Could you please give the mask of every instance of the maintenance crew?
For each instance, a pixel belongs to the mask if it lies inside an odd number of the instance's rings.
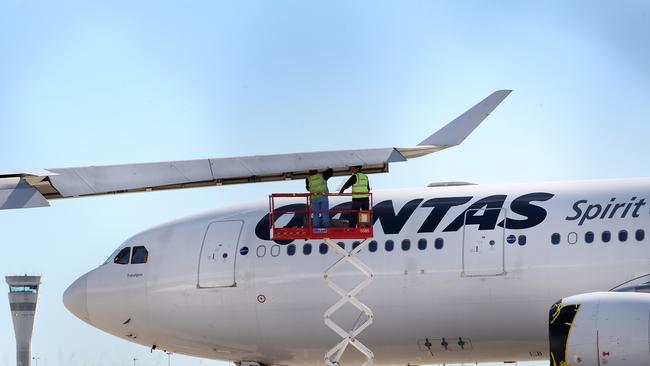
[[[327,180],[333,176],[333,169],[329,168],[321,174],[318,170],[309,170],[309,176],[305,179],[306,185],[306,189],[311,193],[312,211],[312,228],[326,228],[330,226],[328,194]]]
[[[369,194],[370,190],[368,177],[361,171],[363,166],[353,166],[352,171],[353,175],[348,179],[339,192],[341,195],[347,188],[352,187],[352,208],[351,217],[349,223],[349,227],[356,227],[358,222],[358,211],[364,210],[369,211]]]

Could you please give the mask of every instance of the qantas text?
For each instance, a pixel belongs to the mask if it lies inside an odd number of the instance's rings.
[[[536,192],[523,195],[516,198],[510,203],[509,213],[517,214],[520,218],[510,218],[499,220],[501,210],[508,195],[492,195],[478,200],[471,204],[441,231],[446,232],[455,232],[465,225],[477,225],[479,230],[493,230],[497,226],[509,229],[525,229],[533,227],[543,222],[547,215],[547,210],[536,203],[550,200],[554,195],[550,193]],[[472,200],[473,196],[464,196],[426,199],[419,198],[408,201],[397,213],[392,200],[381,201],[373,206],[373,224],[379,221],[385,234],[398,234],[417,208],[430,208],[431,210],[417,232],[422,233],[431,233],[437,230],[439,225],[452,207],[464,205]],[[257,237],[263,240],[270,240],[269,224],[269,213],[258,222],[255,230]],[[304,223],[304,215],[291,214],[292,216],[285,227],[302,227]],[[305,204],[292,204],[276,208],[276,212],[305,210]],[[346,202],[329,208],[331,210],[351,210],[351,202]],[[345,220],[349,219],[349,214],[340,214],[340,219]],[[275,220],[282,216],[281,212],[275,214]],[[291,241],[276,241],[282,245]]]

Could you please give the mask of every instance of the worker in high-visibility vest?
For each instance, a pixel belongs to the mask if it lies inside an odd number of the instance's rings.
[[[333,171],[331,168],[321,173],[316,170],[309,170],[309,176],[305,179],[306,185],[306,189],[311,193],[312,217],[312,228],[326,228],[330,226],[328,193],[327,180],[333,176]]]
[[[367,211],[369,210],[369,195],[370,189],[368,176],[362,172],[362,166],[353,166],[352,171],[353,175],[348,179],[339,192],[341,195],[347,188],[352,187],[352,210],[349,223],[349,227],[356,227],[358,220],[358,211],[362,210]]]

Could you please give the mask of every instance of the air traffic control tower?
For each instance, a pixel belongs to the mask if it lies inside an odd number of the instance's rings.
[[[6,276],[6,281],[9,286],[9,299],[15,333],[17,354],[16,361],[16,366],[31,366],[31,343],[36,306],[38,298],[38,291],[40,283],[40,276],[26,276]]]

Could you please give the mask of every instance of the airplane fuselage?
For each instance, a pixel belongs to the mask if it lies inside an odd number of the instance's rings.
[[[594,291],[606,291],[650,273],[650,178],[622,180],[504,185],[477,185],[374,191],[374,242],[362,250],[358,257],[375,271],[374,281],[358,298],[374,310],[374,322],[359,338],[374,351],[377,364],[418,364],[548,359],[548,311],[552,304],[563,297]],[[167,223],[133,236],[118,248],[144,246],[149,254],[141,263],[115,264],[113,255],[108,262],[78,279],[65,294],[66,307],[90,324],[109,333],[146,346],[206,358],[235,361],[249,360],[278,365],[321,364],[326,351],[340,339],[323,324],[323,312],[339,298],[325,284],[322,273],[339,257],[319,241],[272,242],[269,238],[268,203],[264,202],[216,210]],[[362,278],[350,267],[345,267],[332,279],[349,287]],[[359,311],[349,307],[335,319],[352,329],[359,320]],[[284,215],[277,220],[280,225],[302,223],[303,217]],[[361,359],[352,350],[344,362]],[[338,197],[329,204],[334,207],[346,201]],[[348,251],[354,240],[342,240]]]

